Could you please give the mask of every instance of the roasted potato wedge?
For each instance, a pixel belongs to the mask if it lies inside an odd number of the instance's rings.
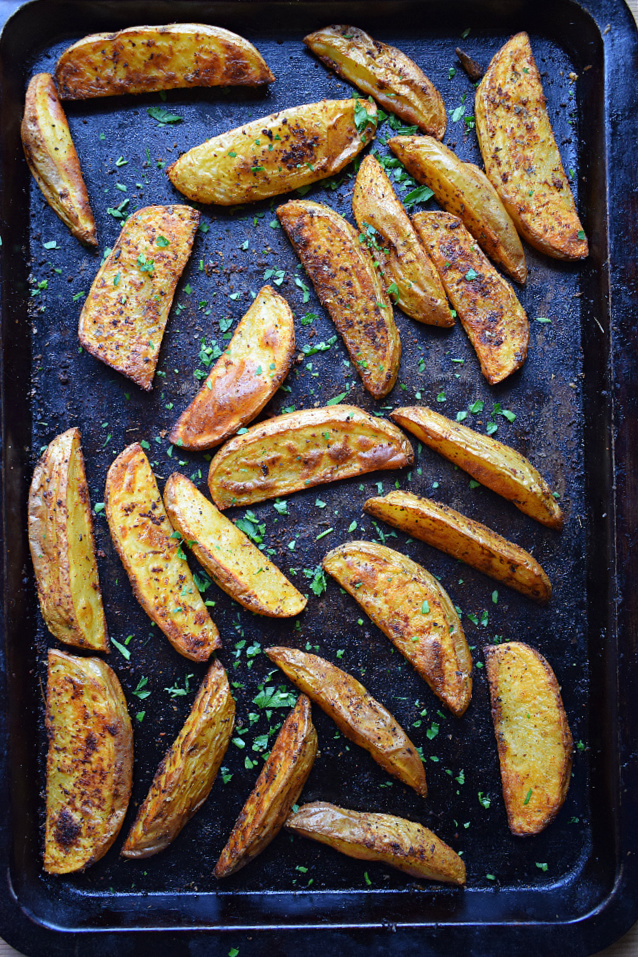
[[[526,283],[527,269],[523,247],[513,222],[492,185],[484,173],[473,164],[463,162],[446,146],[429,136],[398,136],[389,140],[388,145],[415,179],[432,189],[437,200],[444,209],[458,216],[486,254],[517,282]]]
[[[376,106],[371,103],[345,99],[301,105],[259,119],[213,138],[183,154],[167,171],[174,187],[193,201],[227,206],[264,199],[305,186],[340,172],[365,146],[373,137],[376,129]],[[369,116],[366,123],[363,108]]]
[[[163,850],[171,843],[208,797],[229,743],[235,721],[235,707],[225,670],[219,661],[215,661],[210,667],[201,685],[190,712],[178,736],[160,764],[147,795],[139,810],[121,852],[125,858],[146,858]]]
[[[225,86],[256,86],[273,82],[275,78],[256,48],[245,39],[225,29],[198,23],[177,23],[164,26],[147,26],[131,27],[115,33],[103,33],[86,36],[63,52],[56,65],[55,78],[62,98],[75,100],[124,94],[145,93],[178,88]]]
[[[26,161],[47,202],[76,238],[90,246],[97,246],[96,227],[76,150],[71,135],[66,116],[60,102],[53,79],[49,73],[39,73],[30,80],[25,99],[25,109],[21,127],[21,135]]]
[[[161,629],[178,652],[193,661],[205,661],[221,644],[218,631],[211,619],[194,582],[186,560],[180,557],[180,544],[167,517],[151,466],[141,446],[136,442],[123,451],[112,464],[107,475],[105,494],[105,509],[113,542],[130,580],[135,596],[149,616]]]
[[[482,373],[491,385],[499,383],[522,366],[526,358],[529,338],[529,325],[526,314],[511,286],[494,268],[457,217],[447,213],[417,213],[413,219],[419,235],[439,271],[447,294],[456,311],[478,357]]]
[[[95,651],[109,652],[108,636],[99,583],[89,496],[84,466],[79,429],[72,428],[58,436],[50,443],[37,465],[31,483],[28,506],[28,536],[42,614],[49,631],[60,641]]]
[[[234,873],[247,864],[266,848],[283,827],[292,807],[297,801],[313,766],[319,741],[312,721],[310,700],[304,695],[300,695],[296,705],[283,724],[268,758],[248,799],[242,809],[214,870],[215,876],[220,879]]]
[[[151,206],[134,212],[124,225],[115,246],[100,268],[85,301],[79,320],[79,339],[86,351],[129,378],[146,391],[151,390],[160,347],[177,283],[190,255],[200,216],[199,212],[188,206]]]
[[[362,860],[377,861],[393,867],[413,877],[461,885],[465,883],[466,869],[463,860],[431,831],[419,824],[393,815],[349,810],[324,802],[314,802],[303,806],[288,818],[285,825],[288,830],[327,845],[351,857]]]
[[[556,678],[547,661],[536,650],[520,641],[484,648],[486,668],[490,691],[493,720],[498,749],[504,798],[510,830],[517,836],[537,835],[553,820],[564,802],[570,781],[573,743]]]
[[[569,183],[565,174],[548,115],[539,72],[532,53],[528,35],[519,32],[493,58],[476,92],[475,101],[476,130],[486,172],[522,236],[533,246],[552,257],[569,260],[581,259],[588,255],[588,243],[577,213]]]
[[[418,321],[432,325],[445,327],[452,326],[454,322],[440,277],[419,239],[411,222],[381,165],[371,154],[363,159],[356,178],[352,203],[354,216],[361,233],[359,241],[368,245],[375,263],[380,269],[386,283],[393,291],[398,306],[408,315]]]
[[[334,25],[317,31],[305,37],[304,42],[323,63],[376,100],[387,110],[403,119],[410,124],[415,124],[423,131],[442,139],[446,129],[447,120],[444,102],[439,92],[419,67],[404,53],[396,48],[375,40],[362,30],[352,26]]]
[[[66,874],[83,869],[103,857],[116,839],[126,814],[132,786],[133,736],[125,699],[117,677],[110,667],[100,659],[74,656],[51,649],[48,654],[46,724],[49,743],[47,766],[44,870],[53,874]]]
[[[219,444],[257,416],[281,385],[291,366],[295,346],[294,319],[288,303],[269,286],[264,286],[237,327],[227,348],[211,371],[203,386],[186,410],[182,414],[169,435],[170,441],[186,449],[198,451],[209,449]]]
[[[433,576],[422,567],[405,556],[382,545],[365,541],[352,541],[335,548],[324,557],[323,567],[342,587],[352,595],[370,618],[407,659],[435,693],[456,716],[461,716],[469,706],[472,690],[472,659],[458,615],[448,595]]]
[[[449,419],[429,408],[414,406],[395,409],[391,416],[401,427],[411,432],[425,444],[457,465],[482,484],[513,503],[520,510],[548,527],[559,529],[564,525],[562,512],[548,485],[528,459],[510,447],[490,437]]]
[[[389,711],[371,696],[365,687],[351,675],[322,658],[293,648],[272,647],[265,650],[268,656],[300,690],[304,692],[329,715],[348,738],[366,750],[381,767],[417,792],[422,797],[428,796],[424,765],[415,747],[403,729]]]
[[[551,583],[541,566],[529,553],[484,525],[446,506],[407,492],[394,491],[385,496],[368,499],[364,505],[364,511],[472,566],[487,575],[540,602],[547,602],[551,596]]]
[[[245,534],[200,493],[190,480],[178,473],[173,473],[165,484],[164,503],[171,523],[187,543],[200,563],[223,590],[242,605],[255,613],[273,617],[291,617],[300,613],[306,606],[307,600],[266,556],[250,540]]]
[[[251,504],[325,483],[381,469],[400,468],[413,463],[413,452],[409,442],[400,430],[386,420],[373,416],[354,406],[339,405],[284,414],[251,427],[246,433],[231,440],[211,460],[208,483],[212,499],[220,509]]]
[[[376,398],[384,397],[394,386],[398,372],[401,352],[399,333],[394,320],[392,306],[367,250],[362,246],[353,227],[339,214],[325,205],[305,200],[293,200],[278,208],[277,215],[302,262],[324,307],[329,313],[347,348],[353,363],[368,392]]]

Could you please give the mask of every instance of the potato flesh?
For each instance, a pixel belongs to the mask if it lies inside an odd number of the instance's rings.
[[[257,416],[283,382],[291,366],[295,346],[294,319],[288,303],[268,285],[261,289],[251,307],[239,323],[227,348],[214,366],[196,397],[182,414],[169,435],[169,440],[186,449],[198,451],[209,449],[219,444]]]
[[[401,431],[385,420],[373,416],[354,406],[339,405],[284,414],[251,427],[248,432],[229,441],[211,461],[208,482],[211,497],[219,509],[224,509],[234,505],[247,505],[322,484],[380,469],[396,469],[413,463],[413,450]]]
[[[362,245],[354,228],[340,215],[325,205],[309,201],[293,200],[278,208],[277,215],[303,264],[324,307],[328,311],[348,350],[352,361],[368,392],[376,398],[384,397],[394,386],[398,372],[401,352],[399,333],[394,321],[392,306],[368,253]]]

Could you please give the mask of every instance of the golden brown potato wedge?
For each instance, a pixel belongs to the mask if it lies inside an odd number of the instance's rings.
[[[21,137],[27,163],[47,202],[76,238],[89,246],[97,246],[96,228],[78,158],[64,111],[61,105],[53,79],[49,73],[39,73],[30,80],[25,99],[25,110],[21,126]]]
[[[303,806],[286,821],[286,828],[293,832],[327,845],[351,857],[362,860],[377,861],[393,867],[413,877],[461,885],[465,883],[466,869],[463,860],[431,831],[419,824],[393,815],[349,810],[324,802],[314,802]]]
[[[550,256],[561,259],[576,260],[588,256],[588,243],[577,213],[568,180],[565,174],[548,115],[539,72],[532,53],[528,35],[519,32],[493,58],[476,92],[475,101],[476,130],[487,174],[522,236],[533,246]]]
[[[398,136],[389,140],[388,145],[415,179],[431,188],[437,200],[444,209],[458,216],[487,255],[515,280],[524,284],[528,275],[523,247],[513,222],[492,185],[484,173],[475,165],[463,162],[446,146],[429,136]]]
[[[256,417],[275,393],[285,378],[291,366],[295,346],[294,319],[288,303],[269,286],[264,286],[237,327],[227,348],[211,371],[200,391],[180,417],[169,435],[170,441],[186,449],[200,451],[214,447]]]
[[[456,311],[478,357],[482,373],[490,384],[497,384],[522,366],[527,356],[529,329],[527,317],[511,286],[494,268],[457,217],[448,212],[417,213],[413,218],[417,231],[431,256],[440,274],[447,294]]]
[[[175,23],[167,25],[130,27],[115,33],[101,33],[85,37],[64,51],[57,62],[55,77],[62,99],[82,99],[123,94],[144,93],[177,88],[224,86],[256,86],[273,82],[275,78],[255,47],[245,39],[225,29],[199,23]]]
[[[221,510],[235,505],[247,505],[325,483],[381,469],[400,468],[413,463],[413,450],[402,432],[386,420],[373,416],[354,406],[336,405],[317,409],[308,409],[282,415],[251,427],[246,433],[227,442],[211,461],[208,483],[212,499]]]
[[[364,511],[474,567],[493,578],[540,602],[547,602],[551,596],[551,583],[541,566],[529,553],[482,524],[445,505],[402,491],[394,491],[383,497],[368,499],[364,505]]]
[[[472,659],[458,615],[448,595],[433,576],[422,567],[405,556],[382,545],[365,541],[352,541],[335,548],[324,557],[323,567],[342,587],[352,595],[370,618],[407,659],[435,693],[456,716],[461,716],[469,706],[472,690]]]
[[[411,432],[425,444],[457,465],[482,484],[513,503],[520,510],[548,527],[559,529],[564,525],[562,512],[548,485],[529,460],[515,450],[491,437],[481,434],[426,407],[413,406],[395,409],[391,416],[401,427]]]
[[[46,723],[49,745],[47,761],[46,814],[44,868],[50,874],[64,874],[81,870],[103,857],[116,839],[126,814],[131,792],[133,760],[133,735],[125,699],[117,677],[110,667],[100,659],[74,656],[51,649],[48,654]]]
[[[359,241],[366,244],[397,304],[408,315],[418,321],[437,326],[452,326],[454,322],[440,277],[419,239],[411,222],[381,165],[371,154],[363,159],[356,178],[352,203],[354,216],[361,233]]]
[[[397,115],[410,124],[416,124],[423,131],[442,139],[446,129],[447,119],[443,100],[439,92],[415,62],[397,48],[375,40],[362,30],[351,26],[333,25],[317,31],[305,37],[304,42],[324,64],[379,102],[386,110]]]
[[[484,652],[492,706],[492,714],[499,755],[503,792],[510,830],[517,836],[537,835],[553,820],[565,800],[570,780],[573,742],[555,675],[545,658],[528,645],[519,641],[484,648]]]
[[[129,858],[146,858],[163,850],[171,843],[208,797],[229,743],[235,721],[235,704],[231,694],[226,673],[220,662],[216,660],[210,667],[194,701],[190,712],[178,736],[158,767],[149,791],[139,810],[121,852],[122,856]]]
[[[199,212],[188,206],[152,206],[136,211],[126,222],[113,249],[100,268],[85,301],[79,320],[79,336],[82,346],[94,356],[129,378],[146,391],[151,390],[160,347],[177,283],[190,255],[200,216]]]
[[[318,741],[316,731],[312,722],[310,700],[304,695],[300,695],[296,705],[284,723],[253,790],[242,809],[214,870],[215,876],[220,879],[234,873],[261,853],[281,830],[293,806],[297,801],[313,766],[317,751]]]
[[[298,687],[326,712],[349,739],[366,750],[385,770],[413,789],[422,797],[428,796],[424,765],[415,747],[403,729],[389,711],[371,696],[365,687],[351,675],[322,658],[293,648],[271,647],[265,653],[288,677]]]
[[[108,636],[99,583],[89,496],[84,466],[79,429],[73,428],[56,437],[49,445],[37,465],[31,483],[28,506],[28,526],[29,542],[43,618],[51,633],[60,641],[95,651],[109,652]]]
[[[113,542],[130,580],[135,596],[149,616],[162,630],[177,652],[194,661],[205,661],[221,644],[218,631],[211,619],[196,586],[185,558],[181,556],[180,542],[167,517],[151,466],[141,446],[136,443],[124,450],[112,464],[107,475],[105,494],[105,509]]]
[[[373,137],[376,127],[376,106],[371,103],[345,99],[300,105],[259,119],[213,138],[184,154],[166,170],[175,188],[194,201],[225,206],[261,200],[311,184],[341,171],[364,147]]]
[[[367,250],[363,247],[354,228],[339,214],[325,205],[305,200],[293,200],[278,208],[277,215],[302,262],[324,307],[329,313],[347,348],[353,363],[368,392],[376,398],[384,397],[394,386],[398,372],[401,352],[399,333],[394,320],[392,306]]]
[[[280,571],[250,540],[242,531],[201,494],[189,479],[178,473],[172,473],[166,484],[164,494],[165,507],[172,525],[180,533],[199,561],[220,588],[245,607],[255,613],[273,617],[291,617],[300,613],[306,606],[307,600]]]

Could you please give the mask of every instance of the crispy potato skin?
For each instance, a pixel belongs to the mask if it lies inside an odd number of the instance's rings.
[[[463,860],[431,831],[419,824],[393,815],[352,811],[324,802],[313,802],[302,807],[286,821],[286,828],[293,832],[320,842],[356,859],[382,862],[413,877],[461,885],[465,884],[466,870]]]
[[[364,101],[370,120],[363,132],[358,131],[355,122],[355,99],[343,100],[329,100],[297,106],[257,120],[213,138],[184,154],[166,170],[174,186],[191,200],[225,206],[261,200],[311,184],[341,171],[365,146],[373,137],[376,126],[376,105]]]
[[[463,162],[446,146],[429,136],[398,136],[389,140],[388,145],[416,180],[432,189],[437,200],[444,209],[458,216],[487,255],[515,280],[524,284],[527,277],[527,268],[523,248],[514,224],[491,183],[482,171],[473,164]]]
[[[35,469],[31,484],[28,505],[28,526],[29,542],[42,614],[48,628],[57,639],[66,643],[95,651],[109,652],[108,636],[99,583],[89,495],[84,466],[79,429],[73,428],[58,436],[50,443]]]
[[[396,469],[413,463],[413,452],[409,442],[400,430],[386,420],[375,417],[354,406],[337,405],[329,407],[303,410],[278,416],[250,428],[247,433],[230,440],[211,460],[208,481],[211,497],[219,509],[224,509],[234,505],[247,505],[321,484],[381,469]]]
[[[482,484],[513,503],[520,510],[548,527],[562,529],[563,515],[548,485],[528,459],[510,447],[489,436],[482,434],[451,420],[429,408],[414,406],[395,409],[391,416],[401,427],[411,432],[427,445],[457,465]]]
[[[528,645],[519,641],[484,648],[486,668],[490,691],[493,721],[498,749],[504,798],[510,830],[517,836],[531,836],[539,833],[553,820],[564,802],[570,781],[573,743],[556,678],[546,659]]]
[[[179,545],[165,511],[156,481],[145,453],[139,444],[135,443],[124,450],[112,464],[107,475],[105,494],[105,508],[113,543],[126,570],[135,596],[149,616],[161,629],[178,652],[193,661],[206,661],[221,644],[218,631],[211,619],[195,585],[187,562],[178,556]]]
[[[133,27],[114,33],[104,33],[87,36],[64,51],[57,62],[55,76],[61,98],[74,100],[123,94],[143,93],[178,88],[243,85],[256,86],[273,82],[275,78],[256,48],[243,38],[227,30],[204,24],[179,23],[163,26],[147,26]]]
[[[96,228],[76,149],[72,140],[66,116],[60,102],[51,74],[39,73],[30,80],[25,99],[25,109],[21,127],[21,137],[26,160],[30,170],[48,203],[76,238],[87,245],[97,247]]]
[[[384,546],[365,541],[352,541],[335,548],[324,557],[323,567],[358,603],[370,618],[409,661],[434,692],[458,718],[464,713],[470,702],[472,690],[472,660],[459,618],[449,597],[434,577],[421,566],[399,553]]]
[[[388,111],[395,114],[410,124],[416,124],[424,132],[442,139],[445,133],[447,120],[444,102],[440,94],[426,75],[406,54],[396,48],[375,40],[362,30],[352,26],[332,25],[310,34],[304,38],[304,42],[325,65],[375,99]]]
[[[272,647],[265,651],[269,658],[282,669],[289,679],[325,711],[349,739],[366,750],[385,770],[412,788],[422,797],[428,796],[424,765],[415,747],[391,713],[370,695],[366,688],[352,676],[324,659],[292,648]]]
[[[132,786],[133,736],[125,699],[117,677],[110,667],[100,659],[74,656],[51,649],[48,654],[46,725],[49,742],[47,768],[44,870],[53,874],[66,874],[83,869],[103,857],[116,839],[126,814]]]
[[[542,603],[548,601],[551,596],[551,583],[539,563],[526,551],[498,534],[488,527],[448,507],[403,491],[394,491],[383,497],[368,499],[364,505],[364,511],[380,519],[470,565],[487,575]]]
[[[356,178],[352,203],[354,216],[361,233],[365,237],[373,258],[388,285],[395,283],[399,290],[397,304],[408,315],[418,321],[437,326],[448,327],[454,324],[440,277],[419,239],[405,210],[397,198],[390,181],[379,162],[370,154],[363,159]],[[371,237],[368,231],[370,226],[376,231]]]
[[[532,53],[528,35],[519,32],[493,58],[476,93],[475,100],[476,131],[487,174],[522,236],[534,247],[552,257],[569,260],[577,260],[588,256],[588,245],[575,206],[548,115],[539,72]]]
[[[293,806],[297,801],[309,775],[316,756],[318,744],[317,734],[312,721],[310,700],[302,694],[281,728],[274,745],[257,781],[236,822],[214,870],[215,876],[220,879],[234,873],[261,853],[281,830]]]
[[[450,213],[417,213],[413,218],[418,234],[432,258],[440,274],[447,294],[456,311],[478,357],[482,373],[491,385],[495,385],[520,368],[526,359],[529,339],[529,325],[526,314],[511,286],[494,268],[457,217]]]
[[[216,660],[210,667],[194,701],[191,711],[178,736],[160,764],[147,795],[140,808],[120,854],[127,858],[147,858],[163,850],[171,843],[208,797],[229,743],[235,721],[235,704],[231,694],[226,673],[220,662]]]
[[[329,313],[347,348],[353,363],[368,392],[376,398],[386,396],[396,383],[401,353],[401,344],[390,301],[369,254],[359,241],[356,231],[342,216],[325,205],[305,200],[293,200],[278,208],[277,215],[303,264],[322,304]]]
[[[197,451],[209,449],[219,444],[257,416],[277,390],[287,375],[291,365],[295,346],[294,319],[288,303],[269,286],[264,286],[237,327],[228,347],[212,369],[203,386],[171,431],[168,440],[186,449]]]
[[[280,571],[250,540],[247,536],[200,493],[190,480],[178,473],[173,473],[165,484],[164,503],[171,523],[189,545],[197,559],[219,586],[234,599],[254,613],[274,617],[291,617],[300,613],[306,606],[307,600]]]

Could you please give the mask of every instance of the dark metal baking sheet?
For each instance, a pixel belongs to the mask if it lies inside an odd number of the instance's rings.
[[[143,954],[158,950],[177,954],[316,953],[319,946],[350,953],[511,953],[591,954],[619,936],[636,917],[636,604],[632,547],[636,524],[635,255],[638,221],[632,153],[636,141],[635,26],[620,0],[475,3],[461,2],[174,3],[34,0],[11,17],[0,40],[1,120],[2,377],[5,708],[0,709],[4,874],[0,934],[27,954]],[[479,400],[485,407],[465,420],[482,431],[491,417],[501,438],[529,456],[561,494],[568,520],[562,536],[542,528],[414,441],[417,460],[411,471],[381,473],[289,497],[287,517],[265,502],[253,509],[274,559],[311,598],[298,623],[255,618],[210,586],[224,645],[220,655],[233,682],[246,748],[231,747],[224,763],[233,778],[217,782],[207,803],[168,851],[145,862],[123,862],[116,847],[86,874],[60,879],[42,874],[41,859],[45,742],[43,710],[46,647],[55,643],[40,619],[25,533],[27,486],[41,447],[72,424],[81,428],[92,502],[101,502],[109,462],[131,441],[145,439],[158,477],[182,470],[205,489],[206,458],[170,448],[164,434],[198,387],[201,341],[223,343],[271,269],[285,271],[279,288],[294,308],[300,362],[262,416],[321,403],[337,395],[374,412],[421,401],[452,417]],[[193,254],[179,287],[150,396],[78,349],[76,319],[103,253],[116,239],[121,224],[108,210],[180,201],[162,168],[184,150],[223,130],[296,103],[350,95],[350,87],[316,63],[300,42],[305,32],[330,22],[353,22],[413,55],[442,92],[449,114],[460,105],[472,116],[473,89],[453,55],[458,44],[483,64],[519,28],[530,31],[559,145],[593,250],[583,265],[553,262],[527,248],[531,278],[519,295],[531,319],[531,349],[524,369],[496,389],[487,386],[461,328],[448,333],[420,326],[396,311],[404,349],[398,384],[388,399],[376,404],[364,391],[339,340],[311,355],[308,350],[336,335],[310,289],[308,300],[297,280],[310,286],[275,218],[277,200],[230,211],[205,207]],[[465,854],[469,885],[463,890],[427,885],[283,834],[253,864],[219,885],[211,869],[263,760],[258,738],[279,721],[252,703],[261,685],[286,687],[261,651],[273,642],[308,647],[351,670],[393,711],[425,753],[431,793],[425,803],[386,775],[358,748],[346,746],[324,714],[313,708],[322,749],[303,797],[401,814],[423,822]],[[380,483],[430,495],[484,521],[537,555],[555,585],[553,601],[545,610],[422,544],[383,528],[389,543],[435,572],[459,607],[476,663],[474,699],[465,717],[455,721],[334,582],[317,598],[307,577],[329,548],[349,538],[379,536],[360,506]],[[207,90],[168,92],[164,106],[183,118],[178,125],[159,125],[147,112],[160,95],[106,99],[66,105],[98,225],[100,253],[85,252],[59,222],[29,178],[18,138],[24,90],[32,72],[51,70],[60,51],[85,33],[174,20],[211,22],[235,30],[255,42],[278,78],[269,91]],[[507,831],[480,652],[496,636],[526,640],[546,656],[557,673],[577,746],[568,800],[555,823],[534,840],[515,839]],[[177,656],[134,601],[101,514],[95,516],[101,578],[111,635],[121,642],[132,634],[129,662],[115,648],[109,660],[122,681],[135,725],[135,783],[124,834],[165,750],[183,721],[203,669]],[[353,175],[308,193],[349,216]],[[446,140],[463,159],[478,160],[475,133],[450,115]],[[133,693],[144,676],[152,695],[142,702]],[[517,415],[513,423],[493,412],[495,402]],[[170,695],[190,675],[189,695]]]

